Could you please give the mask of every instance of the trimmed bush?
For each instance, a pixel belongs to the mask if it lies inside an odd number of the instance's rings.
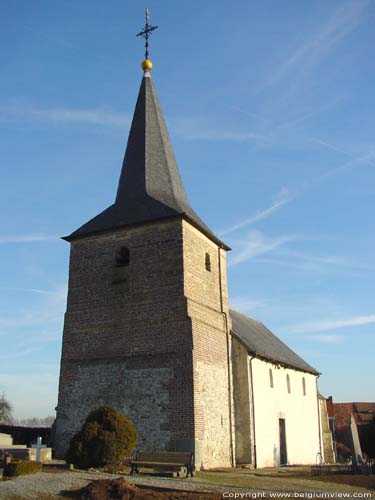
[[[30,461],[13,461],[6,465],[5,469],[4,474],[9,477],[14,477],[41,472],[42,470],[42,465],[40,462]]]
[[[103,406],[90,413],[85,422],[81,430],[71,439],[70,446],[66,455],[65,459],[68,463],[72,463],[76,466],[81,468],[98,467],[108,465],[120,465],[135,447],[138,435],[136,430],[132,424],[125,416],[109,407]]]

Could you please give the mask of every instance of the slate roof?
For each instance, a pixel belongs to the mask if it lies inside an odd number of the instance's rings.
[[[179,216],[183,216],[221,247],[229,249],[206,225],[191,208],[183,186],[157,95],[152,79],[149,74],[145,74],[142,80],[131,126],[116,197],[115,203],[65,238],[67,241],[87,235],[131,225]]]
[[[319,373],[286,345],[267,328],[260,322],[234,310],[230,310],[230,314],[232,322],[232,332],[237,337],[245,344],[250,352],[262,358],[307,372],[318,375]]]

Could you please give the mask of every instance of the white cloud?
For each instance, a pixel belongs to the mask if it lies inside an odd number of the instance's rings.
[[[46,331],[46,335],[51,335],[57,328],[61,331],[66,301],[67,291],[66,284],[45,294],[43,300],[37,305],[30,306],[29,309],[20,310],[17,314],[5,315],[0,316],[0,336],[8,334],[11,332],[20,336],[24,336],[23,329],[39,328],[43,330],[37,334],[39,335]],[[32,337],[29,330],[27,340],[30,341]]]
[[[20,358],[27,356],[32,353],[38,350],[36,349],[24,349],[26,350],[15,352],[17,353],[1,354],[0,355],[0,361],[10,360]]]
[[[201,130],[199,129],[194,131],[184,133],[178,135],[182,135],[184,139],[190,140],[207,141],[216,141],[239,142],[243,143],[246,142],[256,142],[265,138],[258,133],[252,132],[246,132],[230,130]]]
[[[374,157],[374,152],[372,151],[363,155],[359,157],[355,157],[349,152],[326,141],[319,139],[315,138],[311,138],[311,141],[323,146],[324,147],[345,155],[351,157],[352,161],[346,163],[336,168],[330,170],[322,176],[325,177],[341,170],[346,169],[358,163],[365,163],[375,167],[375,163],[369,159]]]
[[[306,181],[301,187],[292,194],[286,187],[282,188],[273,199],[271,205],[265,209],[256,211],[253,215],[238,222],[220,231],[219,234],[223,236],[226,235],[270,217],[284,206],[302,195],[307,191],[313,188],[333,175],[339,174],[347,170],[363,163],[375,166],[375,163],[370,160],[375,156],[373,151],[364,155],[352,159],[336,167],[329,169],[318,177],[310,181]],[[314,259],[317,261],[337,264],[344,263],[345,259],[339,256],[325,256],[321,257],[313,257],[309,258],[310,262]],[[353,267],[367,268],[368,266],[359,263],[355,264],[353,262]],[[301,254],[295,256],[308,260],[308,257]],[[315,142],[321,142],[316,140],[314,139]],[[345,263],[348,264],[347,258]]]
[[[35,122],[74,123],[83,123],[93,125],[108,126],[125,128],[129,126],[131,121],[130,115],[126,113],[119,113],[114,111],[107,107],[102,107],[91,109],[79,109],[59,107],[41,107],[22,104],[16,103],[4,105],[0,107],[0,121],[7,121],[11,120],[24,121],[30,120]]]
[[[340,343],[344,337],[342,335],[332,334],[328,334],[324,335],[322,334],[320,335],[316,335],[308,337],[312,340],[323,343],[334,344]]]
[[[232,142],[237,143],[254,143],[263,142],[267,139],[257,132],[246,130],[238,130],[236,127],[232,128],[227,125],[223,126],[217,126],[217,118],[214,122],[214,118],[207,118],[207,116],[193,115],[187,116],[171,117],[168,121],[171,126],[171,132],[175,135],[185,140],[194,141]]]
[[[300,240],[302,236],[290,235],[273,238],[267,237],[259,231],[251,231],[245,240],[236,240],[237,246],[241,248],[233,257],[229,256],[229,265],[235,265],[262,255],[267,254],[288,243],[293,241]]]
[[[324,270],[335,271],[338,269],[342,270],[342,268],[364,270],[370,270],[375,269],[366,262],[362,262],[345,256],[335,255],[313,255],[308,253],[286,249],[281,249],[277,253],[278,257],[289,259],[287,260],[280,260],[279,263],[283,265],[290,265],[294,267],[316,270]]]
[[[272,75],[267,84],[272,84],[290,76],[303,76],[307,70],[316,67],[334,48],[357,28],[363,19],[369,2],[358,0],[353,2],[342,3],[327,22],[307,41],[294,50],[284,62],[277,68],[274,67]]]
[[[236,296],[238,297],[234,297],[230,298],[230,306],[234,309],[242,312],[246,312],[255,310],[264,307],[268,304],[268,302],[264,300],[251,299],[246,297],[242,297]]]
[[[365,316],[358,316],[346,319],[329,320],[321,321],[315,321],[303,323],[290,327],[288,330],[289,333],[309,333],[325,331],[333,330],[347,327],[360,326],[375,323],[375,314]]]
[[[59,241],[59,237],[55,235],[41,235],[19,234],[21,235],[16,235],[0,236],[0,244],[26,243],[38,242],[47,241]]]
[[[222,235],[229,234],[249,225],[253,224],[259,221],[267,218],[284,206],[286,204],[293,200],[294,197],[291,195],[287,188],[282,188],[277,194],[274,198],[270,206],[265,209],[259,210],[249,217],[219,232]]]
[[[54,291],[41,289],[32,288],[12,287],[0,286],[0,290],[13,291],[18,292],[35,293],[43,295],[54,295],[55,293]]]
[[[69,123],[67,124],[81,123],[93,125],[117,127],[126,129],[130,126],[132,117],[130,114],[117,112],[107,107],[100,107],[92,109],[79,109],[60,107],[50,107],[34,106],[16,102],[12,104],[3,104],[0,108],[0,121],[6,122],[15,121],[26,121],[62,124]],[[180,137],[187,140],[208,141],[218,141],[237,142],[242,143],[264,141],[265,137],[256,132],[251,131],[247,131],[224,129],[209,125],[199,116],[189,117],[172,118],[170,121],[172,124],[172,131]]]

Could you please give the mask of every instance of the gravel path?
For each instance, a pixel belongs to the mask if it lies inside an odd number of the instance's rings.
[[[84,486],[94,479],[93,474],[84,472],[77,472],[49,473],[41,472],[34,474],[20,477],[6,481],[0,482],[0,500],[6,500],[10,499],[14,496],[18,496],[23,499],[39,500],[42,495],[57,495],[63,490],[77,489]],[[99,477],[99,474],[94,475]]]
[[[76,470],[72,472],[49,473],[45,472],[24,476],[14,479],[0,482],[0,500],[40,500],[58,498],[63,498],[58,496],[63,490],[74,490],[84,487],[92,480],[121,477],[133,484],[173,490],[188,491],[195,491],[205,493],[213,492],[218,493],[226,491],[242,493],[248,493],[262,492],[266,493],[278,491],[293,492],[301,489],[302,484],[293,484],[288,481],[282,485],[275,477],[277,483],[271,483],[260,478],[258,484],[251,487],[227,486],[209,483],[202,478],[184,478],[184,479],[146,475],[131,476],[119,475],[89,471]],[[306,484],[301,491],[313,491],[317,492],[337,490],[337,485],[330,485],[322,483],[311,486]],[[353,488],[341,484],[340,491],[353,492]],[[237,476],[243,476],[243,474],[235,474],[231,473],[232,480]],[[365,491],[361,487],[357,490]]]
[[[178,479],[149,476],[145,475],[139,476],[122,476],[104,473],[81,471],[76,471],[72,472],[50,473],[42,472],[20,477],[10,480],[0,482],[0,500],[10,500],[14,497],[18,497],[26,500],[38,500],[48,495],[59,495],[60,491],[78,489],[85,486],[93,480],[119,477],[123,477],[130,482],[134,484],[155,487],[179,490],[206,492],[217,492],[218,486],[203,482],[194,478]],[[237,490],[244,491],[244,488],[231,488],[231,491]],[[249,491],[248,487],[245,491]]]

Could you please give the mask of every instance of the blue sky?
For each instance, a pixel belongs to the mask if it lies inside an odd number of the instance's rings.
[[[373,56],[375,2],[370,0],[267,1],[257,2],[216,0],[181,2],[149,2],[152,23],[161,26],[151,40],[152,73],[164,111],[187,193],[197,214],[233,248],[228,260],[229,288],[232,306],[262,321],[320,372],[320,392],[339,401],[374,401],[375,302],[374,213],[375,185],[375,60]],[[114,199],[129,127],[141,78],[142,41],[134,36],[143,26],[144,6],[137,1],[20,0],[13,2],[1,1],[0,29],[1,63],[0,96],[0,144],[1,186],[0,211],[0,388],[14,404],[18,418],[52,414],[57,401],[57,385],[68,272],[69,244],[59,239],[111,204]]]

